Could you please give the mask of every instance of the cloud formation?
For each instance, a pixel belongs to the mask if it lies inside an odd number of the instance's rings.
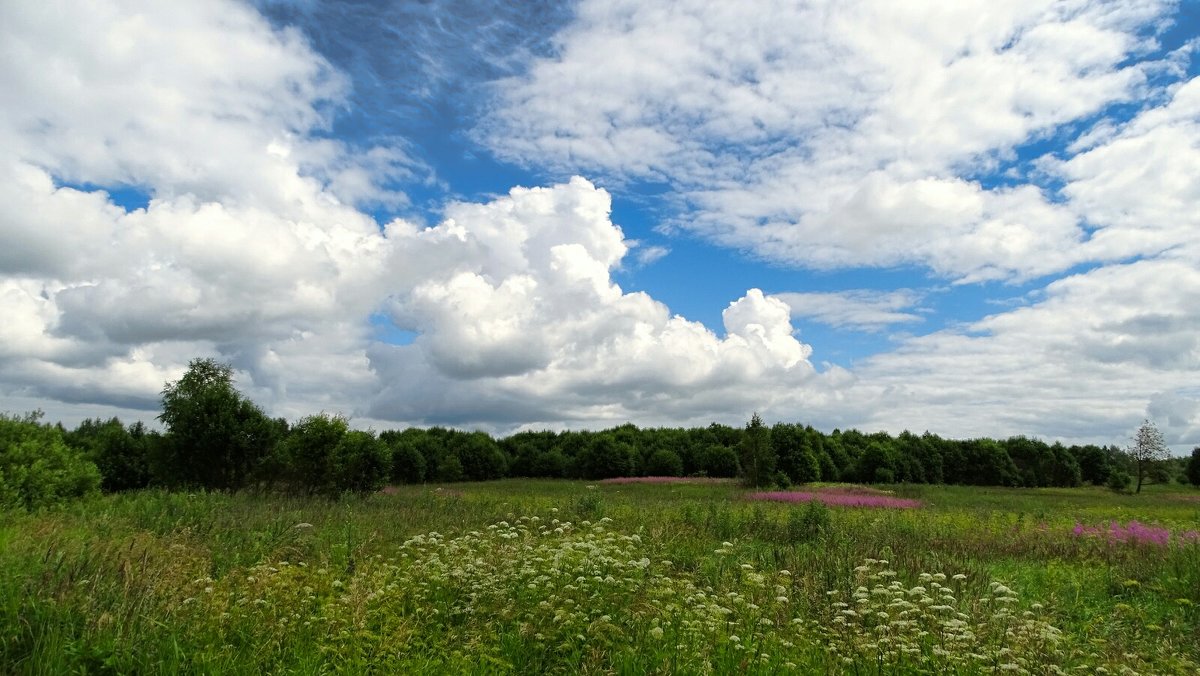
[[[1151,414],[1176,445],[1200,442],[1200,309],[1200,244],[1195,167],[1200,166],[1200,81],[1186,76],[1195,42],[1161,58],[1149,56],[1174,3],[842,3],[756,7],[698,2],[583,2],[573,22],[544,45],[533,37],[498,68],[492,108],[473,133],[497,154],[563,177],[482,200],[451,202],[432,228],[399,219],[381,225],[365,210],[409,200],[398,187],[430,178],[404,138],[364,146],[333,133],[360,85],[318,49],[321,39],[271,22],[243,2],[54,1],[0,4],[0,407],[45,406],[52,417],[88,410],[152,416],[163,384],[199,355],[232,360],[244,390],[274,414],[294,418],[321,410],[346,412],[378,425],[445,423],[507,431],[522,427],[736,423],[756,409],[769,420],[972,435],[1030,434],[1107,443]],[[654,263],[682,230],[784,264],[831,270],[916,264],[959,285],[1067,274],[1030,293],[1027,305],[896,343],[896,349],[857,362],[854,370],[812,368],[813,348],[796,339],[792,317],[850,331],[921,327],[922,296],[908,290],[763,293],[755,281],[713,304],[724,309],[717,330],[676,314],[647,292],[626,292],[612,276]],[[611,221],[611,194],[577,173],[616,190],[650,179],[667,186],[662,244],[638,245]],[[495,50],[490,42],[477,53],[427,63],[429,86],[450,87],[451,71]],[[403,346],[382,341],[371,324],[383,319],[415,338]],[[1028,148],[1061,135],[1076,140],[1038,158]],[[116,196],[123,189],[146,195],[144,207]],[[1115,103],[1135,109],[1122,117],[1107,113]]]
[[[684,213],[673,225],[778,262],[821,268],[917,264],[951,280],[1026,279],[1060,272],[1079,262],[1117,254],[1099,247],[1081,247],[1089,235],[1078,213],[1030,183],[984,187],[975,177],[1014,160],[1019,148],[1096,114],[1115,102],[1134,102],[1148,92],[1148,76],[1170,65],[1143,59],[1176,3],[1032,2],[851,2],[716,4],[695,0],[583,2],[576,22],[557,36],[555,54],[538,60],[527,74],[506,79],[497,86],[495,109],[478,133],[499,154],[517,161],[592,170],[620,180],[654,179],[674,185]]]
[[[805,318],[836,328],[848,328],[865,331],[879,331],[891,325],[924,321],[923,317],[915,311],[922,298],[921,294],[908,289],[899,289],[892,291],[854,290],[831,292],[790,292],[773,294],[789,307],[793,318]]]

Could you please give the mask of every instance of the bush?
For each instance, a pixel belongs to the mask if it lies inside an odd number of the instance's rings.
[[[0,414],[0,506],[34,510],[98,492],[101,478],[96,465],[85,458],[82,453],[66,444],[58,427],[40,424],[40,411],[21,417]]]
[[[646,461],[644,469],[647,476],[682,476],[683,472],[683,462],[679,455],[674,451],[667,449],[660,449],[651,454]]]
[[[1114,469],[1109,474],[1107,483],[1107,487],[1116,492],[1128,492],[1133,482],[1133,478],[1129,473],[1122,470]]]

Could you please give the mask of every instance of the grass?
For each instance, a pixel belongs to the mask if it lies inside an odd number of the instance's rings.
[[[38,514],[0,513],[0,673],[100,673],[965,673],[1024,672],[1197,673],[1200,657],[1200,542],[1115,541],[1075,530],[1136,522],[1178,534],[1200,528],[1200,502],[1195,491],[1156,485],[1133,497],[1090,488],[1030,490],[917,486],[885,486],[882,495],[922,503],[915,509],[876,509],[748,500],[745,491],[729,483],[611,483],[511,480],[447,486],[398,487],[383,494],[337,501],[243,494],[141,492],[97,499]]]

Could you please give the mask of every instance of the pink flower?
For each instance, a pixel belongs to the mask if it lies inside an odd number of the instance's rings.
[[[873,508],[908,509],[920,507],[921,501],[880,495],[858,494],[831,490],[818,492],[784,491],[750,493],[746,498],[752,500],[763,500],[795,503],[817,501],[830,506],[864,507]]]

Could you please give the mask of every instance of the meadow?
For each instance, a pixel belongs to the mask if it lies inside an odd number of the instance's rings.
[[[1200,492],[1179,486],[1151,486],[1136,496],[1094,488],[1015,489],[914,485],[864,487],[810,485],[794,492],[755,495],[732,482],[506,480],[489,482],[393,487],[367,497],[336,500],[267,494],[142,491],[93,498],[34,513],[0,512],[0,672],[30,674],[111,673],[585,673],[1141,673],[1192,674],[1200,668]]]

